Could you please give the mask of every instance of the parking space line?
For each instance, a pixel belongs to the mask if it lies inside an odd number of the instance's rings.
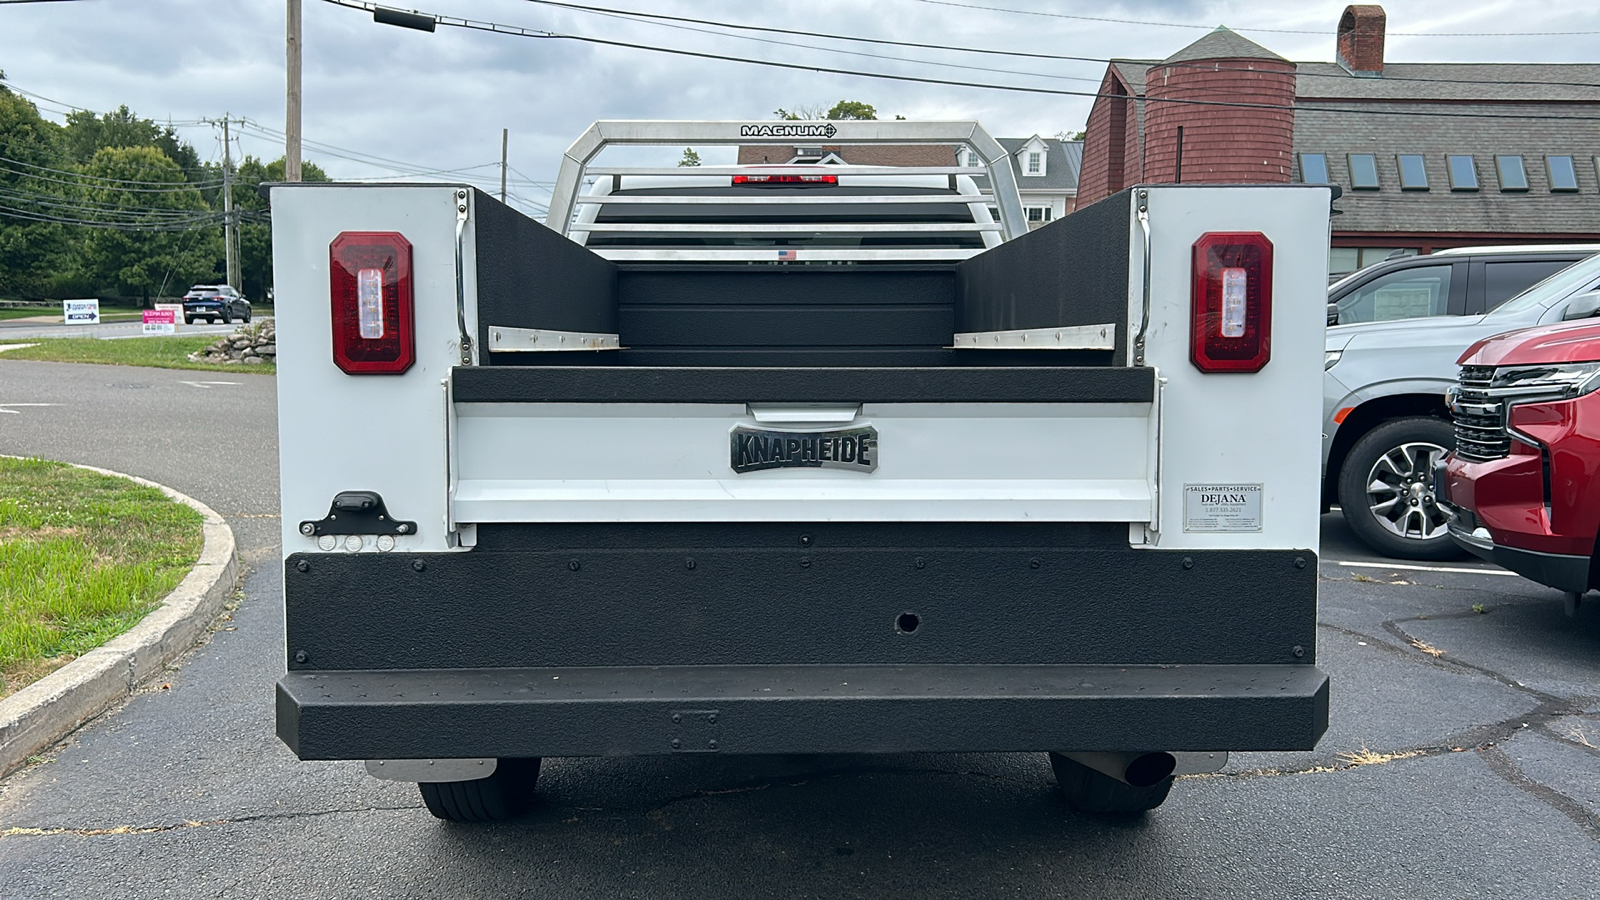
[[[11,407],[48,407],[57,405],[50,403],[22,403],[0,403],[0,413],[16,414],[20,414],[19,410]]]
[[[1486,568],[1444,567],[1417,565],[1379,563],[1350,561],[1334,561],[1338,566],[1383,569],[1471,574],[1483,574],[1501,576],[1517,577],[1516,573],[1500,569]]]

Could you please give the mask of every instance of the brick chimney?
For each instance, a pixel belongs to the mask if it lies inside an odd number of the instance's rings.
[[[1339,22],[1337,33],[1337,62],[1354,76],[1381,77],[1384,63],[1384,49],[1386,14],[1381,6],[1373,4],[1348,5]]]

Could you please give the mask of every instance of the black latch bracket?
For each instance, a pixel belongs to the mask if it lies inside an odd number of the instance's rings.
[[[397,520],[390,515],[380,494],[372,491],[345,491],[337,494],[331,503],[329,512],[324,519],[303,521],[299,527],[300,533],[307,536],[336,535],[406,535],[416,533],[416,522]]]

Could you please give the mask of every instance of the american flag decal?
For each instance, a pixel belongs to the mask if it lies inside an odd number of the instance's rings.
[[[777,258],[780,260],[793,260],[797,259],[797,251],[788,249],[777,250]]]

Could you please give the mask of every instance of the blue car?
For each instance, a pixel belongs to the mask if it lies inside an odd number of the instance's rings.
[[[202,319],[213,324],[220,320],[223,324],[231,324],[236,318],[247,324],[251,319],[251,308],[249,302],[230,285],[194,285],[182,298],[185,323],[193,324]]]

